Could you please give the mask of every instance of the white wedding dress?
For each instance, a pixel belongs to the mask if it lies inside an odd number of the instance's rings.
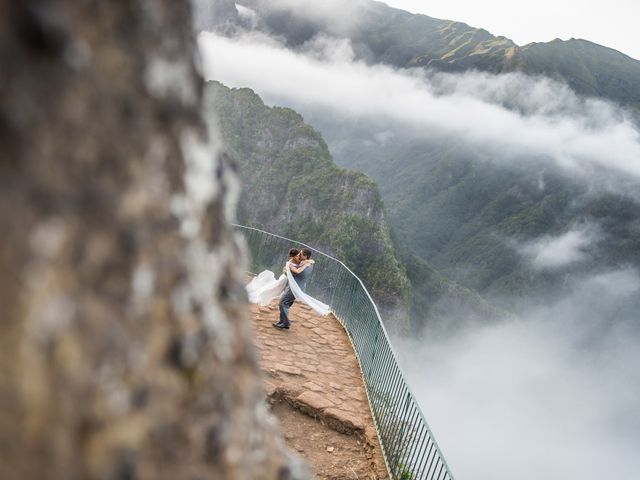
[[[287,283],[287,278],[285,274],[283,274],[277,279],[272,271],[266,270],[259,274],[246,285],[246,289],[248,293],[249,301],[252,303],[266,306],[272,302],[272,300],[280,296],[285,290]]]
[[[249,301],[254,304],[267,305],[280,296],[286,288],[288,283],[295,298],[302,301],[311,307],[315,311],[321,315],[327,315],[330,311],[330,307],[302,291],[289,268],[290,261],[286,263],[285,272],[277,280],[273,272],[266,270],[257,275],[253,280],[246,285]]]

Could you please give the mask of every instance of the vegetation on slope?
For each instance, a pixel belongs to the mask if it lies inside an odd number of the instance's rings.
[[[337,163],[364,171],[378,183],[399,243],[445,276],[484,295],[499,296],[510,301],[501,305],[510,308],[520,299],[534,295],[553,295],[567,280],[582,273],[640,265],[640,203],[621,188],[618,193],[579,180],[543,161],[530,158],[523,162],[506,163],[477,158],[461,145],[422,140],[396,134],[394,141],[383,144],[362,142],[367,130],[347,124],[329,124],[317,116],[314,120],[333,144],[341,146],[334,151]],[[584,246],[585,260],[559,268],[545,269],[535,268],[523,251],[523,247],[547,237],[559,237],[571,230],[591,229],[594,234],[589,244]],[[594,172],[594,178],[607,178],[604,173]]]

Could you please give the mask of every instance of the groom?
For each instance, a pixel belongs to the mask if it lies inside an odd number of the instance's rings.
[[[302,291],[305,291],[307,281],[310,276],[313,269],[313,261],[310,260],[311,252],[308,248],[303,248],[298,255],[300,262],[297,267],[290,263],[289,266],[295,281]],[[280,329],[289,329],[291,323],[288,315],[289,309],[295,301],[295,297],[288,284],[281,296],[279,304],[280,316],[278,323],[273,323],[273,326]]]

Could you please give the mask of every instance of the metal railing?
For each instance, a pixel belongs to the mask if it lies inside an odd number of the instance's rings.
[[[307,291],[312,296],[331,306],[332,312],[344,327],[352,342],[359,361],[372,414],[389,473],[393,479],[410,480],[454,480],[414,396],[404,378],[375,303],[358,277],[340,261],[307,245],[251,227],[233,225],[237,230],[243,233],[252,255],[251,269],[256,272],[268,269],[278,273],[287,259],[287,253],[290,247],[306,247],[315,252],[313,256],[316,262],[311,277],[307,283]]]

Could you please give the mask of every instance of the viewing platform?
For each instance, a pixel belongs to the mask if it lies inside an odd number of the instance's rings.
[[[412,391],[405,380],[376,305],[361,280],[341,261],[309,246],[284,237],[248,226],[235,225],[237,231],[244,239],[252,255],[249,274],[263,271],[280,272],[287,259],[287,253],[291,247],[307,248],[314,252],[315,265],[305,293],[329,306],[332,313],[326,317],[319,316],[298,300],[290,311],[293,322],[291,330],[280,330],[273,327],[279,316],[277,301],[266,307],[252,306],[252,313],[265,381],[265,388],[273,410],[280,421],[286,441],[308,461],[318,478],[335,479],[454,480]]]
[[[253,305],[251,309],[266,392],[273,414],[278,418],[283,435],[290,448],[305,458],[314,474],[319,479],[389,479],[368,403],[361,371],[352,345],[343,327],[332,314],[322,318],[302,302],[296,302],[290,310],[291,327],[288,331],[272,327],[272,323],[277,322],[279,314],[277,300],[267,307]]]

